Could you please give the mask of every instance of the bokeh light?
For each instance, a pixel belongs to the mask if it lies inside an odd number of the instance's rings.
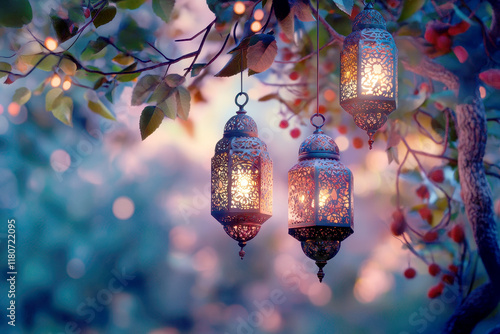
[[[44,44],[47,49],[51,51],[53,51],[57,49],[58,45],[57,41],[53,38],[51,37],[47,37],[45,40]]]
[[[53,152],[50,157],[50,163],[53,170],[59,173],[65,172],[70,166],[71,164],[71,159],[68,153],[64,150],[58,149]]]
[[[254,16],[253,16],[255,20],[260,21],[263,19],[265,14],[263,10],[262,9],[258,9],[254,12]]]
[[[335,138],[335,141],[340,151],[344,151],[348,149],[350,144],[349,145],[349,140],[346,136],[342,136],[342,135]]]
[[[480,97],[484,99],[486,96],[486,90],[484,86],[479,86]]]
[[[67,275],[74,279],[78,279],[84,276],[86,270],[85,269],[85,265],[82,260],[78,258],[73,258],[75,259],[70,260],[67,265],[66,268]]]
[[[316,305],[317,306],[323,306],[329,303],[331,299],[332,295],[331,289],[330,288],[327,284],[323,284],[317,281],[310,285],[310,286],[307,292],[307,295],[312,304]]]
[[[19,114],[21,107],[18,103],[14,102],[11,102],[8,107],[8,112],[11,116],[15,117]]]
[[[240,1],[237,1],[234,5],[233,9],[236,14],[240,15],[244,13],[245,13],[246,7],[244,3]]]
[[[72,85],[72,84],[71,80],[67,79],[63,82],[62,88],[64,88],[62,89],[66,91],[70,89]]]
[[[129,197],[124,196],[117,198],[114,202],[112,208],[113,213],[115,217],[121,220],[126,220],[130,218],[134,213],[135,209],[134,203]]]
[[[337,95],[336,94],[332,89],[326,89],[324,92],[324,99],[328,102],[333,102],[335,99]]]
[[[51,86],[54,87],[58,87],[61,83],[61,79],[59,75],[55,74],[54,75],[51,80]]]
[[[9,126],[9,123],[6,117],[1,115],[0,116],[0,135],[1,135],[5,134],[8,130]]]
[[[191,228],[185,226],[179,225],[181,226],[176,226],[171,230],[169,234],[170,240],[174,248],[181,251],[187,251],[191,250],[194,246],[197,240],[197,235],[195,230]]]
[[[256,32],[260,31],[262,28],[262,24],[258,21],[254,21],[251,25],[250,29],[252,30],[250,31]]]
[[[2,115],[4,111],[4,107],[1,103],[0,105],[0,115]]]

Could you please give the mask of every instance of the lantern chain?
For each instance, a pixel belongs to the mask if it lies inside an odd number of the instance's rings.
[[[316,16],[317,14],[316,21],[316,63],[317,61],[316,68],[316,113],[311,117],[310,122],[316,129],[316,133],[321,131],[322,126],[325,124],[325,117],[319,113],[319,92],[320,94],[319,87],[319,50],[320,52],[319,45],[319,14],[320,16],[319,9],[319,0],[316,0]],[[318,125],[314,123],[314,118],[319,117],[322,119],[322,123]]]

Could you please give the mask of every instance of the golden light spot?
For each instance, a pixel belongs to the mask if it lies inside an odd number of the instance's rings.
[[[335,138],[335,141],[340,151],[344,151],[348,149],[349,147],[349,140],[347,137],[343,136],[339,136]]]
[[[53,51],[57,49],[58,45],[57,41],[51,37],[47,37],[45,40],[45,46],[48,50]]]
[[[237,15],[241,15],[241,14],[245,13],[246,7],[244,3],[240,1],[237,1],[234,5],[233,9],[234,11]]]
[[[261,9],[257,9],[254,13],[254,19],[258,21],[260,21],[264,18],[264,14],[265,15],[263,10]]]
[[[373,72],[376,74],[381,74],[382,72],[382,66],[379,64],[375,64],[373,67]]]
[[[61,77],[60,79],[59,75],[56,74],[52,77],[51,82],[51,86],[54,87],[58,87],[61,83]]]
[[[67,79],[63,82],[62,88],[64,88],[62,89],[66,91],[70,89],[72,85],[71,80]]]
[[[261,24],[259,21],[254,21],[251,25],[250,29],[254,32],[257,32],[262,29],[262,25]]]

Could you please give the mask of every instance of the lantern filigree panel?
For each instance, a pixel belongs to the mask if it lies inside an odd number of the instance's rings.
[[[357,98],[358,94],[358,90],[357,86],[358,80],[358,47],[357,40],[355,36],[350,36],[345,39],[344,43],[344,47],[341,53],[341,72],[340,83],[341,81],[340,90],[340,101],[346,101],[351,100]]]
[[[350,226],[352,214],[352,193],[351,189],[352,181],[352,174],[341,162],[331,159],[312,159],[301,161],[289,171],[289,226],[294,228],[303,226],[320,225]],[[320,203],[318,207],[316,203]]]
[[[363,29],[361,33],[359,44],[360,55],[359,59],[360,63],[360,77],[361,81],[360,90],[360,95],[363,95],[386,98],[391,100],[395,98],[396,91],[395,87],[397,80],[395,80],[395,73],[397,70],[397,49],[391,35],[387,31],[379,29]]]

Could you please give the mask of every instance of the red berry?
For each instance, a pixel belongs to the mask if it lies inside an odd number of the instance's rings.
[[[436,46],[438,50],[442,51],[447,52],[450,50],[452,43],[452,42],[449,36],[445,34],[441,34],[437,39]]]
[[[454,284],[454,276],[449,274],[444,274],[442,277],[442,281],[447,284],[452,285]]]
[[[294,106],[299,106],[301,104],[302,100],[303,99],[295,99],[294,102]]]
[[[295,128],[290,131],[290,133],[291,137],[295,139],[299,137],[301,133],[300,129],[296,128]]]
[[[402,235],[405,231],[406,227],[406,223],[404,215],[402,211],[400,210],[395,210],[392,215],[393,221],[391,224],[391,231],[393,235],[398,236]]]
[[[437,183],[442,183],[444,180],[444,173],[442,169],[433,169],[429,174],[429,178],[433,181]]]
[[[450,36],[453,36],[461,34],[465,32],[469,29],[470,25],[471,24],[466,21],[462,21],[452,26],[448,29],[448,32]]]
[[[479,78],[484,82],[489,85],[497,89],[500,89],[500,69],[490,69],[485,71],[484,71],[479,74]]]
[[[319,113],[324,114],[326,111],[326,107],[323,105],[319,105],[318,110]]]
[[[347,134],[348,130],[347,126],[343,125],[339,125],[338,128],[338,132],[341,134]]]
[[[464,63],[468,58],[469,56],[467,51],[464,47],[460,46],[458,46],[453,48],[453,51],[460,63]]]
[[[432,25],[428,25],[425,32],[424,37],[426,41],[432,44],[435,44],[437,40],[439,35],[436,31]]]
[[[84,14],[85,18],[89,18],[91,13],[89,8],[85,8],[84,10]]]
[[[428,297],[432,299],[439,297],[442,294],[444,286],[441,282],[437,285],[432,287],[428,290]]]
[[[295,72],[291,72],[289,76],[290,79],[294,81],[298,79],[299,77],[299,76],[298,72],[294,71]]]
[[[288,121],[284,119],[285,120],[281,120],[279,124],[279,127],[283,129],[285,129],[289,126],[289,122]]]
[[[422,83],[421,83],[419,87],[419,91],[424,91],[427,92],[425,93],[430,92],[430,88],[428,83],[424,82]]]
[[[387,3],[388,7],[393,8],[393,9],[398,7],[398,6],[400,2],[397,0],[388,0]]]
[[[293,52],[288,48],[283,48],[283,59],[284,61],[288,61],[292,59],[293,57]]]
[[[421,208],[420,207],[419,211],[418,211],[423,220],[425,220],[430,224],[431,224],[433,216],[432,213],[432,211],[426,206]]]
[[[353,145],[354,148],[359,149],[363,147],[363,140],[359,137],[354,137],[352,141]]]
[[[431,263],[428,267],[428,271],[431,276],[436,276],[441,272],[441,268],[435,263]]]
[[[457,274],[459,269],[456,265],[452,264],[450,264],[448,268],[450,271],[456,275]]]
[[[463,228],[461,225],[455,225],[449,232],[448,234],[452,240],[456,242],[456,243],[460,243],[464,241],[465,235]]]
[[[424,234],[423,239],[425,242],[430,243],[436,241],[438,239],[438,235],[437,231],[429,231]]]
[[[410,267],[408,268],[404,271],[404,275],[407,279],[411,279],[415,277],[416,275],[416,270],[413,268]]]
[[[421,185],[416,191],[418,197],[420,197],[422,199],[428,199],[430,196],[428,189],[425,185]]]

